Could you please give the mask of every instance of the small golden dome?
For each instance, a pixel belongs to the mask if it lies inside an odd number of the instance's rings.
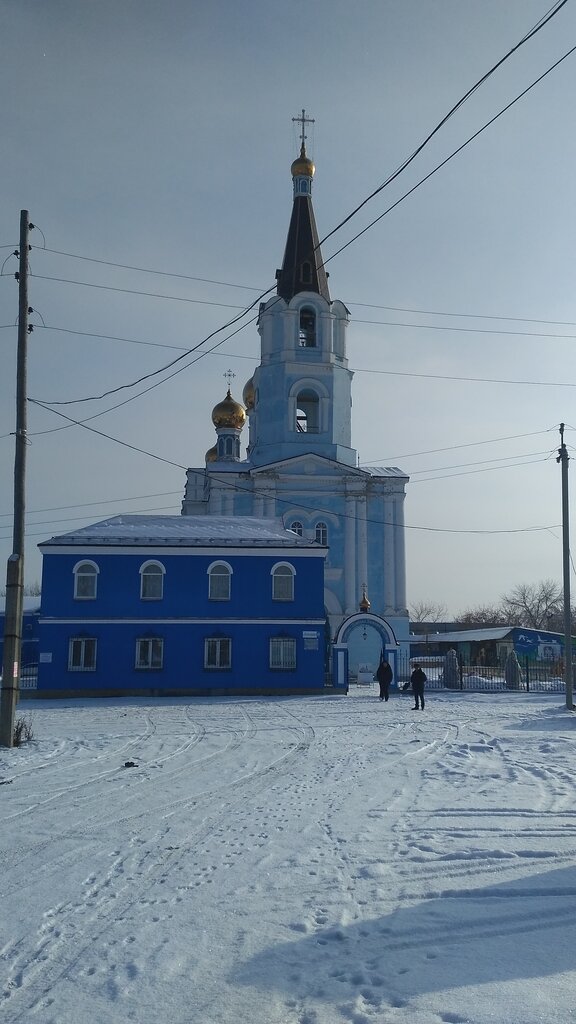
[[[303,175],[313,177],[315,172],[315,167],[311,159],[307,157],[304,144],[302,143],[300,155],[291,165],[291,173],[293,177]]]
[[[254,379],[252,376],[245,384],[242,395],[242,400],[248,413],[254,408],[255,402],[255,394]]]
[[[234,400],[231,395],[230,388],[228,388],[227,394],[224,400],[217,404],[212,411],[212,422],[216,428],[224,428],[228,427],[240,430],[244,426],[246,418],[246,412],[242,405]]]
[[[367,613],[371,607],[371,603],[367,595],[367,591],[365,585],[363,587],[362,597],[359,606],[360,611]]]
[[[207,450],[205,456],[205,460],[206,464],[211,463],[217,461],[217,446],[215,445]]]

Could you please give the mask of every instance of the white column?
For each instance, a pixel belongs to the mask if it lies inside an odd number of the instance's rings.
[[[253,516],[260,518],[264,518],[264,498],[262,494],[258,490],[256,486],[255,488],[253,498]]]
[[[211,514],[219,515],[223,515],[222,508],[223,496],[221,487],[220,487],[215,479],[213,479],[210,491],[210,510]]]
[[[276,518],[276,502],[274,496],[268,496],[265,503],[266,515],[269,518]]]
[[[357,593],[355,552],[356,530],[356,500],[353,495],[347,494],[345,500],[344,549],[344,569],[345,613],[349,614],[357,610]]]
[[[366,520],[367,512],[366,492],[357,498],[358,530],[358,565],[360,578],[358,581],[360,588],[364,582],[368,585],[368,559],[367,524]],[[360,598],[361,594],[357,596],[357,603]],[[368,598],[370,596],[368,587]]]
[[[394,510],[393,501],[388,497],[384,497],[384,529],[384,563],[383,567],[384,581],[384,614],[390,614],[396,609],[395,562],[395,546],[397,539],[394,527]]]
[[[400,494],[396,496],[395,507],[396,516],[395,518],[396,528],[394,532],[395,536],[396,554],[395,560],[396,576],[396,609],[401,613],[406,611],[406,575],[405,542],[404,501],[404,494]]]

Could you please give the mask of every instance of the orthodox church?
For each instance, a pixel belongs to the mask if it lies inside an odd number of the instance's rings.
[[[352,444],[352,372],[348,366],[345,341],[351,315],[342,301],[332,299],[322,258],[312,203],[312,188],[315,166],[306,154],[303,111],[300,155],[292,162],[293,205],[282,265],[276,272],[277,293],[260,305],[258,326],[261,342],[261,361],[243,390],[242,403],[234,399],[230,389],[212,411],[217,443],[206,452],[206,466],[188,469],[182,509],[182,516],[246,516],[277,519],[298,536],[328,548],[324,576],[324,603],[332,640],[347,647],[351,629],[369,615],[388,651],[407,649],[409,630],[406,596],[404,506],[407,475],[396,467],[361,467]],[[241,453],[241,432],[247,433],[245,457]]]

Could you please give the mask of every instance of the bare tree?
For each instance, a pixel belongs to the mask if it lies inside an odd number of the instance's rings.
[[[502,604],[507,620],[507,624],[528,627],[536,629],[562,629],[563,615],[563,595],[561,586],[552,579],[546,579],[537,583],[531,584],[519,584],[508,593],[502,597]]]
[[[41,592],[40,582],[36,581],[31,584],[26,584],[23,589],[23,596],[40,596]],[[6,590],[4,587],[0,592],[1,597],[6,597]]]
[[[447,609],[445,605],[432,601],[421,600],[411,604],[408,609],[410,620],[413,624],[418,625],[435,622],[445,621],[447,614]]]
[[[510,624],[506,620],[506,615],[502,607],[490,605],[467,609],[455,617],[455,622],[460,625],[467,626],[471,628],[478,627],[497,626]]]

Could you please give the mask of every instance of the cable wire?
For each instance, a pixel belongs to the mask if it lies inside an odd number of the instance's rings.
[[[341,253],[350,245],[359,238],[394,209],[417,189],[449,162],[538,84],[570,56],[576,51],[576,45],[569,50],[492,118],[432,170],[420,180],[381,214],[367,225],[323,262],[323,267]]]
[[[522,46],[541,30],[566,4],[568,0],[561,0],[526,33],[517,44],[513,47],[461,97],[409,157],[405,159],[393,173],[340,222],[319,242],[320,246],[352,219],[361,209],[399,176],[411,163],[456,112],[473,94],[486,81]]]

